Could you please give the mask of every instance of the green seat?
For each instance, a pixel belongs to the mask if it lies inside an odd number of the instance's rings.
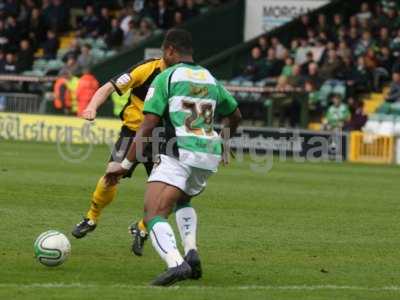
[[[251,99],[252,101],[252,93],[248,92],[238,92],[238,97],[242,98],[243,99]],[[242,87],[252,87],[254,86],[253,82],[249,81],[243,81],[241,84]]]
[[[103,39],[98,38],[98,39],[94,41],[93,47],[98,48],[104,49],[108,47],[107,46]]]
[[[391,107],[390,103],[385,102],[383,103],[382,104],[382,105],[378,107],[377,112],[377,113],[382,114],[389,114],[391,109]]]
[[[328,79],[322,86],[319,91],[319,95],[318,99],[322,106],[327,107],[329,103],[331,94],[336,94],[340,95],[344,100],[346,96],[346,88],[345,84],[341,83],[331,83]]]
[[[57,59],[62,59],[63,57],[69,50],[68,48],[60,48],[57,53]]]
[[[60,69],[64,66],[64,62],[61,60],[56,59],[54,60],[49,60],[47,63],[47,65],[45,69],[48,70],[56,70]]]
[[[45,74],[45,72],[41,70],[27,70],[29,71],[25,71],[21,74],[28,76],[44,76]]]
[[[38,59],[34,61],[33,68],[35,70],[45,70],[47,65],[47,61],[43,59]]]
[[[91,53],[93,57],[96,61],[100,61],[100,60],[104,59],[105,55],[105,52],[103,50],[99,49],[92,49]]]
[[[393,103],[391,106],[391,114],[395,115],[396,116],[400,116],[400,103]]]
[[[110,50],[105,52],[105,57],[108,58],[113,56],[117,54],[117,51],[113,50]]]

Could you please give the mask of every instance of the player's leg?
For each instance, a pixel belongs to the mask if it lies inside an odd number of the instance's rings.
[[[191,201],[192,196],[186,196],[178,200],[175,210],[176,221],[184,250],[185,255],[184,260],[188,262],[192,269],[191,279],[200,279],[202,276],[202,270],[200,258],[197,247],[197,225],[198,217],[196,211],[192,206]],[[187,181],[186,192],[191,195],[198,195],[205,189],[207,180],[212,173],[212,172],[204,170],[193,168],[192,169],[191,175]]]
[[[185,256],[184,258],[186,262],[188,262],[192,269],[192,273],[190,277],[193,279],[197,279],[201,278],[202,274],[201,262],[197,248],[196,236],[197,234],[197,214],[195,210],[192,206],[190,201],[190,197],[184,197],[178,201],[175,210],[175,214],[176,222],[184,249]]]
[[[154,285],[160,285],[165,286],[170,285],[178,281],[188,279],[191,273],[191,269],[187,262],[185,262],[177,247],[174,233],[172,228],[168,223],[167,219],[177,201],[181,198],[183,193],[180,189],[162,182],[150,182],[148,184],[145,196],[145,205],[147,213],[144,219],[149,232],[153,247],[168,266],[168,270],[156,278],[152,283]]]
[[[101,213],[105,206],[112,202],[115,197],[117,190],[117,185],[106,185],[105,181],[103,176],[99,180],[93,193],[89,210],[87,213],[85,218],[79,223],[75,227],[72,232],[72,235],[77,238],[83,238],[88,233],[92,231],[96,228],[97,224],[99,218]]]
[[[132,235],[133,239],[132,248],[132,252],[137,256],[142,256],[143,254],[144,246],[145,242],[148,238],[148,234],[145,223],[144,222],[142,218],[140,221],[134,223],[129,227],[129,231]],[[147,149],[147,151],[146,156],[148,160],[147,162],[143,164],[145,168],[147,175],[150,176],[154,164],[153,162],[151,149]]]
[[[104,208],[110,204],[115,198],[117,191],[117,184],[113,185],[107,185],[103,176],[98,181],[95,190],[92,195],[90,207],[82,221],[76,225],[72,232],[72,235],[77,238],[83,238],[88,233],[92,231],[96,228],[99,219]],[[113,162],[119,162],[123,160],[132,142],[136,132],[130,130],[126,127],[122,127],[118,141],[115,144],[111,155],[109,164]],[[136,163],[125,177],[131,177],[132,173],[137,165]]]

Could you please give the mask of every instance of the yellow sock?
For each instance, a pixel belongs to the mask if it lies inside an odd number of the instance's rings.
[[[97,222],[98,218],[99,218],[102,211],[114,198],[117,190],[117,186],[108,186],[105,184],[104,177],[101,177],[98,182],[92,198],[91,205],[86,217],[95,222]]]
[[[144,221],[142,218],[138,223],[138,228],[142,231],[146,232],[147,234],[147,228],[145,224],[144,225]]]

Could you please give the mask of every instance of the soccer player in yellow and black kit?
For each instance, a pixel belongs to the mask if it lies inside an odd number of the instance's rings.
[[[87,107],[82,114],[82,117],[88,120],[94,120],[96,117],[97,109],[105,102],[112,92],[116,91],[120,95],[124,94],[131,89],[130,98],[120,115],[123,124],[121,129],[119,138],[114,147],[109,163],[123,161],[139,127],[144,119],[143,112],[144,100],[151,83],[155,77],[167,67],[163,59],[151,59],[138,63],[126,72],[115,77],[98,89]],[[112,202],[115,197],[117,190],[117,184],[113,185],[107,185],[102,175],[98,182],[92,197],[90,208],[85,217],[72,231],[72,235],[77,238],[82,238],[89,232],[93,231],[96,227],[102,211],[106,206]],[[143,238],[146,234],[145,227],[141,220],[130,228],[135,239],[132,249],[136,255],[142,255]],[[150,174],[153,164],[151,157],[149,157],[148,162],[144,164],[148,175]],[[133,171],[138,164],[137,162],[124,177],[131,177]],[[151,153],[146,153],[147,156],[151,156]]]

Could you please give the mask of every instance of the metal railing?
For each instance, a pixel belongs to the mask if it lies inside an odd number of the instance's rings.
[[[36,94],[22,93],[0,93],[0,111],[10,112],[27,113],[38,113],[40,112],[42,96]]]
[[[350,138],[350,151],[349,160],[353,162],[378,163],[389,164],[393,163],[395,154],[394,141],[394,136],[372,134],[360,132],[352,132]]]

